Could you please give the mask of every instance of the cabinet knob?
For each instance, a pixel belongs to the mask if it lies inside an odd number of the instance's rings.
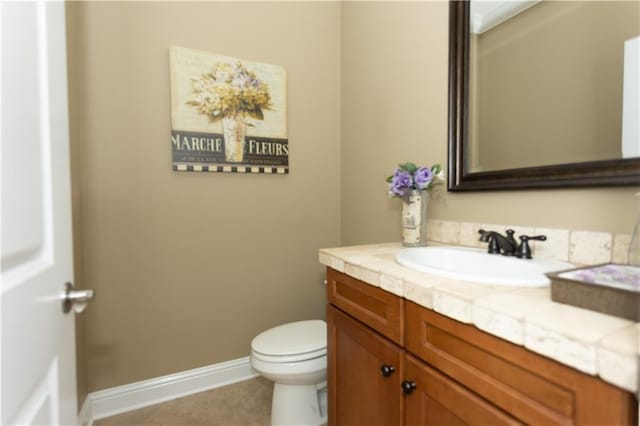
[[[401,383],[401,388],[403,392],[403,393],[408,394],[412,393],[412,392],[416,387],[416,383],[413,381],[406,381],[406,380]]]
[[[382,376],[387,377],[391,376],[391,375],[395,370],[395,368],[393,366],[384,364],[384,365],[381,366],[380,371]]]

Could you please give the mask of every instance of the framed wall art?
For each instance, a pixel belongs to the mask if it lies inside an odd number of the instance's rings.
[[[289,170],[289,149],[287,128],[286,73],[283,67],[249,61],[213,53],[180,47],[170,47],[171,109],[171,137],[173,170],[186,171],[287,174]]]

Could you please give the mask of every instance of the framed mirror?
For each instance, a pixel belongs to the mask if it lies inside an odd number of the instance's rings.
[[[629,95],[622,108],[623,68],[628,67],[625,58],[625,41],[635,30],[619,33],[595,27],[573,28],[576,13],[589,15],[603,22],[608,21],[596,7],[624,2],[510,2],[531,4],[523,11],[496,25],[491,19],[485,19],[485,31],[478,36],[483,27],[476,15],[471,23],[471,1],[454,1],[450,2],[448,165],[448,191],[468,191],[537,188],[554,188],[640,185],[640,142],[638,135],[637,85],[635,113],[628,108]],[[613,32],[618,47],[601,46],[596,53],[586,53],[582,47],[575,47],[568,42],[592,43]],[[614,57],[612,68],[604,68],[599,62],[604,54]],[[515,41],[516,58],[504,56],[509,44]],[[631,127],[636,126],[631,139],[621,140],[625,124],[627,137]],[[637,12],[631,16],[631,26],[640,26]],[[557,29],[563,40],[554,40],[547,38]],[[554,4],[565,9],[548,11],[545,4]],[[593,93],[578,85],[578,80],[585,80]],[[585,109],[587,115],[571,116],[572,111]],[[534,39],[536,31],[547,40],[543,42]],[[549,76],[559,76],[559,81],[547,83]],[[570,62],[566,71],[559,62],[565,60]],[[541,92],[545,86],[553,86],[550,93]],[[512,32],[497,33],[498,27]],[[590,65],[576,64],[577,60],[585,61]],[[638,2],[625,2],[636,8]],[[498,5],[502,2],[477,2]],[[521,66],[518,61],[531,61]],[[501,139],[503,145],[492,143]],[[619,20],[614,20],[614,25],[620,26]],[[540,154],[550,148],[545,157]],[[533,46],[543,47],[534,52]],[[495,81],[487,83],[487,76]],[[496,105],[486,106],[492,100]]]

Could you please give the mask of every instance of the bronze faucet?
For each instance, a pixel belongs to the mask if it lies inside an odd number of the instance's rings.
[[[545,241],[547,237],[543,235],[535,236],[529,236],[525,235],[519,236],[520,244],[518,244],[514,237],[514,230],[510,229],[506,229],[506,237],[495,231],[486,231],[480,228],[479,232],[480,236],[479,240],[483,242],[488,242],[488,253],[493,254],[501,254],[507,256],[514,256],[521,258],[532,259],[531,250],[528,241],[533,240]]]

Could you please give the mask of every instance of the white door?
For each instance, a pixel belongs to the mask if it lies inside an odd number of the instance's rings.
[[[72,258],[65,27],[64,2],[5,2],[0,3],[1,27],[1,185],[2,232],[1,243],[1,418],[1,425],[68,425],[77,424],[74,321],[73,314],[63,314],[61,299],[65,282],[73,280]]]

